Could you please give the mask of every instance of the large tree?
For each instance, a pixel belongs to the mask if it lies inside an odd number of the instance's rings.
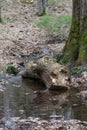
[[[76,62],[81,64],[83,63],[87,63],[87,0],[73,0],[73,4],[72,19],[71,29],[70,32],[69,37],[64,48],[63,52],[63,56],[62,61],[68,63],[66,62],[71,62],[76,61]]]

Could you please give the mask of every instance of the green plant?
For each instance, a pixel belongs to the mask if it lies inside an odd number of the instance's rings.
[[[18,72],[18,69],[16,68],[12,65],[8,65],[7,69],[6,70],[7,73],[11,74],[15,74],[15,76]]]
[[[69,15],[56,16],[52,15],[44,15],[46,16],[42,16],[40,19],[40,20],[37,21],[36,24],[38,27],[45,30],[48,36],[54,37],[60,33],[61,34],[65,33],[65,28],[60,28],[65,25],[70,25],[71,21],[71,16]]]
[[[58,1],[54,0],[48,0],[49,3],[56,3]]]

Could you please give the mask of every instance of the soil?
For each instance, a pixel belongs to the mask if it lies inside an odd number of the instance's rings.
[[[25,59],[23,58],[27,56],[28,56],[33,52],[43,51],[44,49],[45,48],[52,51],[56,54],[56,53],[60,53],[64,46],[64,45],[69,33],[70,25],[66,26],[65,30],[66,30],[65,36],[61,38],[58,38],[54,40],[50,40],[46,35],[45,31],[39,28],[35,25],[35,22],[41,18],[37,14],[37,1],[32,1],[28,3],[21,2],[20,0],[9,0],[5,1],[2,1],[2,12],[1,10],[2,20],[3,21],[0,25],[0,71],[5,70],[5,69],[8,64],[12,64],[17,65],[17,62]],[[59,15],[70,14],[71,16],[72,8],[72,4],[71,0],[57,0],[58,6],[54,3],[56,2],[49,2],[47,9],[47,14]]]

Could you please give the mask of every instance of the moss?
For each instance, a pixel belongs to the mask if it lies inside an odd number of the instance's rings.
[[[6,70],[7,73],[11,74],[15,74],[15,76],[18,72],[18,69],[16,68],[12,65],[8,65],[7,69]]]
[[[79,42],[80,46],[79,49],[78,62],[82,62],[80,63],[85,62],[87,62],[87,55],[86,57],[87,53],[87,31],[83,31],[83,33],[82,31],[79,37],[81,38],[79,38]]]
[[[0,23],[2,23],[2,19],[0,17]]]
[[[62,57],[60,58],[59,62],[60,64],[64,64],[64,65],[68,63],[70,58],[69,57],[68,53],[67,53]]]
[[[43,15],[46,15],[46,9],[43,10]]]
[[[83,19],[81,19],[80,12],[79,13],[78,9],[80,6],[80,1],[78,0],[77,1],[75,0],[73,2],[73,13],[72,22],[70,34],[68,40],[66,44],[63,52],[63,56],[61,60],[64,62],[71,62],[76,61],[76,63],[80,63],[82,64],[87,63],[87,55],[86,57],[87,53],[87,17],[86,17]],[[80,24],[81,22],[82,24],[82,25]]]
[[[43,13],[39,14],[41,13],[37,13],[38,16],[42,16],[46,15],[46,10],[44,8]]]
[[[76,19],[74,19],[74,23],[72,24],[71,29],[70,35],[65,46],[63,54],[64,55],[62,59],[63,62],[68,62],[66,63],[76,61],[78,57],[78,52],[79,44],[78,40],[79,41],[78,37],[79,39],[79,21]]]
[[[77,41],[77,38],[76,38],[78,36],[78,35],[74,33],[75,34],[70,35],[72,36],[68,41],[68,42],[65,46],[65,50],[64,50],[62,59],[60,60],[64,63],[72,62],[76,60],[77,60],[78,56],[78,51],[79,45]],[[75,38],[74,35],[75,36],[76,36]]]

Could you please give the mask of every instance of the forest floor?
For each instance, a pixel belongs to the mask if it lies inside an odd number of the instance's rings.
[[[2,1],[2,9],[1,13],[2,17],[2,23],[0,23],[0,73],[3,73],[8,65],[12,65],[17,66],[23,62],[25,63],[27,58],[25,58],[31,56],[31,60],[35,54],[41,56],[43,53],[48,54],[53,54],[55,55],[61,52],[64,46],[66,41],[69,34],[70,27],[70,23],[68,24],[64,24],[67,18],[63,16],[69,16],[68,21],[72,13],[72,0],[49,0],[47,10],[47,17],[45,17],[46,22],[50,23],[46,20],[49,20],[48,15],[52,15],[56,17],[62,17],[63,21],[59,30],[55,35],[55,38],[53,37],[54,33],[51,27],[49,31],[49,27],[43,29],[36,25],[37,22],[41,20],[44,16],[38,16],[37,13],[37,1],[35,0],[28,3],[20,2],[22,0],[8,0],[6,1]],[[31,120],[19,120],[19,122],[15,119],[13,119],[14,122],[19,123],[19,130],[69,130],[86,130],[87,128],[87,122],[85,121],[71,120],[67,121],[57,120],[51,121],[39,120],[33,118],[33,117],[29,119]],[[12,129],[14,130],[14,126],[11,127],[13,128],[7,128],[6,124],[5,123],[6,130],[8,129]],[[81,83],[80,79],[77,79],[79,84],[80,83]],[[0,130],[2,130],[2,127],[0,123]],[[74,77],[73,82],[76,83]],[[83,96],[85,94],[81,93],[79,93]],[[51,19],[52,21],[53,23],[54,19]],[[8,124],[9,126],[9,122],[7,122]],[[87,74],[83,74],[86,75],[85,78]]]
[[[29,56],[32,52],[39,53],[43,52],[44,49],[51,50],[55,52],[56,53],[60,53],[64,45],[69,33],[70,25],[71,24],[66,25],[62,24],[61,27],[64,31],[62,36],[61,31],[57,32],[57,37],[58,38],[54,39],[47,34],[50,30],[47,32],[46,33],[46,29],[39,28],[36,24],[36,22],[42,18],[37,15],[37,5],[36,0],[28,3],[24,3],[19,1],[11,0],[13,1],[8,0],[10,1],[2,1],[2,9],[1,13],[2,17],[2,23],[0,23],[0,71],[5,70],[5,69],[8,64],[12,64],[17,65],[18,62],[24,60],[23,57],[25,56]],[[50,0],[49,1],[47,9],[47,14],[54,15],[55,17],[58,16],[62,16],[67,15],[71,16],[72,8],[72,4],[71,0],[54,0],[53,2]]]

